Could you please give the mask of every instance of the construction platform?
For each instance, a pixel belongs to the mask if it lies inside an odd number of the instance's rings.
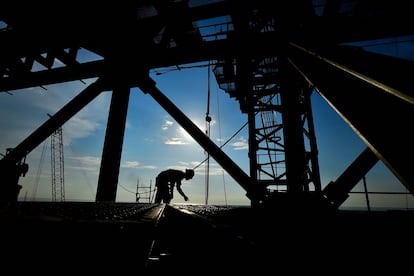
[[[410,252],[413,247],[414,213],[407,211],[385,211],[377,212],[355,211],[340,211],[332,213],[290,212],[242,206],[224,206],[126,203],[54,202],[20,202],[1,208],[2,257],[2,271],[13,271],[20,276],[29,273],[107,273],[143,275],[156,275],[169,272],[184,275],[247,272],[260,275],[279,271],[293,273],[327,273],[331,274],[363,272],[390,269],[394,274],[410,268],[412,258]]]

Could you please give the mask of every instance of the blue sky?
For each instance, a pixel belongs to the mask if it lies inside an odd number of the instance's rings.
[[[143,93],[138,89],[131,89],[116,202],[134,202],[137,183],[142,187],[154,186],[154,179],[159,172],[168,168],[184,169],[195,167],[206,158],[204,151],[151,96]],[[63,125],[63,134],[65,165],[65,201],[93,201],[95,196],[111,92],[104,92],[92,102]],[[54,114],[95,79],[89,79],[61,84],[0,93],[0,152],[4,155],[6,148],[16,146],[48,119],[48,114]],[[321,179],[323,187],[338,177],[366,146],[362,141],[317,93],[313,93],[312,101],[319,156]],[[182,66],[179,71],[176,67],[151,71],[151,76],[156,82],[159,89],[172,101],[202,130],[206,130],[205,116],[207,109],[208,83],[208,67],[186,68]],[[213,119],[210,125],[210,137],[219,146],[235,134],[247,121],[246,115],[241,113],[238,102],[217,87],[213,76],[211,76],[210,115]],[[43,163],[41,157],[44,144],[40,145],[28,155],[26,162],[30,165],[28,175],[20,178],[21,190],[19,200],[51,200],[50,143],[47,139]],[[208,204],[231,205],[249,204],[244,191],[212,158],[210,162],[208,189]],[[372,192],[408,192],[405,188],[382,163],[378,163],[366,176],[368,190]],[[206,168],[205,163],[196,169],[194,179],[184,182],[183,189],[190,199],[188,203],[197,204],[204,204],[206,199]],[[230,157],[248,174],[247,139],[247,128],[243,128],[222,150]],[[414,57],[413,38],[401,38],[380,46],[376,43],[365,45],[366,49],[398,56]],[[382,195],[370,194],[370,207],[414,208],[414,203],[412,195]],[[364,194],[352,194],[342,207],[366,207]],[[183,199],[176,193],[172,203],[183,203]],[[353,191],[363,191],[362,182],[357,185]],[[81,59],[91,58],[88,53],[80,54]],[[141,201],[147,200],[144,194]],[[138,190],[144,192],[145,188]]]

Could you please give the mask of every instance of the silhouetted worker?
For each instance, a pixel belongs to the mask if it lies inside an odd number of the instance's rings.
[[[193,178],[194,174],[194,170],[190,169],[186,169],[185,172],[178,170],[173,169],[169,169],[164,171],[160,172],[156,178],[156,182],[155,185],[157,188],[155,199],[155,203],[162,203],[160,202],[168,203],[172,200],[173,196],[173,191],[175,186],[180,195],[184,198],[185,202],[189,199],[181,189],[181,181],[184,179],[188,180]]]

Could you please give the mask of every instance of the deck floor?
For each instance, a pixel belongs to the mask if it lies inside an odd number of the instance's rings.
[[[133,272],[139,275],[158,275],[165,272],[193,275],[199,273],[220,275],[224,273],[252,271],[261,275],[270,271],[288,271],[299,274],[305,268],[310,272],[330,271],[334,274],[357,270],[393,269],[394,273],[410,267],[413,245],[414,215],[410,212],[363,212],[351,211],[332,214],[289,213],[272,210],[254,210],[249,207],[231,206],[179,205],[124,203],[105,204],[87,203],[69,203],[25,202],[1,209],[2,257],[2,269],[13,269],[17,274],[51,272],[58,267],[60,272],[73,273],[104,273],[115,271],[121,275]]]

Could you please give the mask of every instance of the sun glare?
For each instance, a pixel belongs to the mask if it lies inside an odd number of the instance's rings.
[[[185,142],[190,142],[192,143],[196,141],[194,139],[183,127],[179,126],[177,130],[178,133],[180,137],[182,137]],[[205,127],[201,125],[204,125],[198,122],[200,121],[193,121],[194,125],[195,123],[199,129],[204,133],[205,133]]]
[[[179,132],[180,137],[182,137],[185,142],[195,142],[195,140],[193,138],[183,127],[179,126],[178,132]]]

